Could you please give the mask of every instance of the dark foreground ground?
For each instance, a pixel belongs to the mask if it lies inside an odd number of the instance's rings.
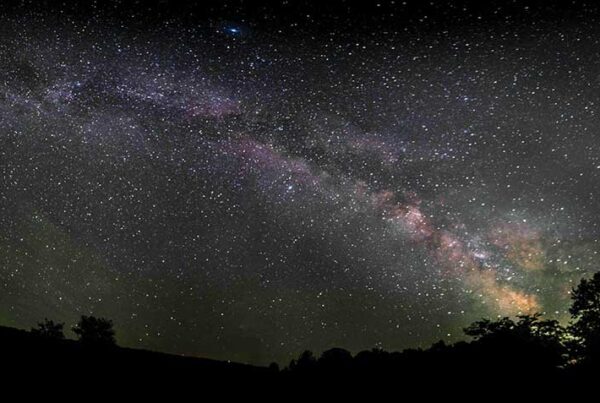
[[[150,351],[112,346],[91,346],[72,340],[65,339],[61,340],[44,338],[23,330],[5,327],[0,327],[0,362],[3,385],[14,381],[19,382],[27,381],[33,387],[43,383],[45,388],[54,385],[60,390],[64,385],[72,389],[85,388],[99,392],[107,388],[122,388],[151,390],[172,387],[216,387],[218,382],[238,382],[242,380],[247,383],[270,382],[274,375],[268,368],[214,360],[168,354]]]
[[[570,392],[586,388],[600,379],[599,372],[591,369],[569,370],[550,368],[530,357],[523,361],[518,358],[527,356],[527,351],[479,351],[471,344],[433,347],[427,351],[411,350],[400,353],[364,352],[352,357],[345,356],[340,349],[331,349],[328,357],[291,370],[261,367],[119,347],[93,347],[76,341],[49,339],[21,330],[0,326],[0,361],[3,387],[18,385],[25,392],[53,394],[66,391],[78,395],[82,401],[92,400],[96,395],[121,396],[122,392],[150,395],[154,393],[173,393],[212,395],[216,392],[221,396],[258,394],[265,397],[304,396],[326,392],[340,398],[358,394],[362,396],[393,392],[450,395],[485,390],[490,398],[495,392],[506,395],[524,389],[530,395]]]

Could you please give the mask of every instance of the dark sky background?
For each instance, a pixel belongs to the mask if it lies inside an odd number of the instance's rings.
[[[113,318],[120,345],[254,363],[285,362],[306,348],[318,352],[337,345],[355,352],[376,347],[394,350],[462,339],[461,328],[479,318],[539,312],[565,321],[572,286],[599,268],[600,124],[598,117],[600,86],[600,28],[594,3],[398,1],[366,2],[361,6],[341,1],[300,2],[291,0],[278,3],[234,2],[100,2],[49,8],[47,2],[7,2],[0,15],[0,324],[28,328],[45,317],[73,324],[82,313]]]

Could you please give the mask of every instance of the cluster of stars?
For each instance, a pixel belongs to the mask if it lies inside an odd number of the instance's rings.
[[[495,14],[429,5],[428,15],[398,2],[380,4],[361,24],[345,25],[347,6],[319,18],[311,11],[276,16],[294,5],[284,2],[277,11],[254,13],[224,6],[222,13],[193,24],[168,21],[149,28],[95,11],[96,19],[65,18],[59,21],[35,13],[3,17],[0,61],[0,324],[28,327],[44,317],[70,322],[85,313],[113,318],[122,345],[257,363],[284,360],[304,349],[322,350],[336,345],[356,350],[377,346],[394,349],[430,344],[440,338],[457,339],[463,326],[480,318],[538,312],[564,319],[572,285],[598,268],[598,204],[600,152],[595,115],[599,37],[593,18],[574,17],[556,31],[541,23],[530,25],[500,7]],[[463,24],[449,26],[434,15],[458,15]],[[510,17],[493,24],[493,15]],[[398,26],[389,23],[408,13]]]

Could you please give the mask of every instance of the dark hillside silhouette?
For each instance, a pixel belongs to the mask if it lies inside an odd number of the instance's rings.
[[[308,385],[320,388],[335,388],[350,383],[355,388],[401,381],[408,389],[430,384],[449,385],[467,381],[481,387],[494,388],[501,379],[509,387],[522,385],[525,381],[530,384],[551,384],[557,387],[570,387],[583,385],[599,371],[600,319],[600,273],[584,280],[573,290],[572,321],[565,329],[556,320],[544,320],[540,314],[477,321],[463,330],[472,340],[449,344],[440,341],[427,349],[408,349],[401,352],[387,352],[380,349],[366,350],[353,355],[343,348],[332,348],[317,356],[307,349],[282,370],[274,362],[268,368],[126,348],[116,346],[112,320],[83,315],[74,329],[79,341],[64,339],[63,324],[46,319],[29,332],[0,326],[0,355],[4,368],[10,368],[11,375],[24,376],[28,379],[47,379],[56,377],[74,382],[126,382],[131,385],[141,382],[151,389],[154,381],[163,385],[189,383],[212,387],[221,383],[245,384],[301,388]]]
[[[92,343],[52,337],[35,329],[31,332],[0,326],[0,365],[2,369],[3,379],[38,384],[42,382],[48,385],[62,385],[61,390],[85,388],[89,392],[95,388],[117,388],[125,387],[130,390],[151,391],[155,388],[162,389],[168,386],[185,385],[201,388],[227,380],[236,383],[267,381],[273,372],[265,368],[248,365],[127,348],[101,343]]]

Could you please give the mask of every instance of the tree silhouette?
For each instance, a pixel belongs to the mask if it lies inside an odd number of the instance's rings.
[[[355,354],[341,348],[332,348],[322,353],[318,359],[308,349],[281,371],[275,362],[268,367],[269,375],[285,382],[299,382],[324,385],[333,384],[342,385],[348,379],[376,382],[403,379],[410,384],[416,384],[424,379],[449,383],[468,379],[490,386],[499,377],[507,374],[516,379],[526,379],[531,382],[563,382],[562,386],[576,382],[582,385],[597,376],[600,360],[600,272],[585,280],[572,290],[571,323],[566,329],[555,320],[544,320],[540,314],[478,320],[463,330],[472,340],[449,344],[441,340],[427,348],[406,349],[400,352],[387,352],[377,348]],[[71,354],[71,359],[83,362],[90,357],[106,356],[111,363],[114,358],[134,362],[137,358],[126,349],[98,349],[78,348],[75,341],[48,342],[42,338],[63,339],[64,324],[45,319],[31,330],[31,334],[44,337],[32,337],[25,331],[0,327],[0,341],[3,335],[11,347],[25,345],[15,357],[19,357],[25,352],[34,352],[34,356],[42,356],[53,349],[61,355],[45,355],[55,357]],[[82,315],[80,321],[72,329],[82,343],[95,346],[115,346],[115,333],[112,320]],[[141,367],[155,359],[148,355],[142,355]]]
[[[317,365],[317,361],[312,352],[313,351],[306,350],[301,354],[297,360],[293,360],[290,362],[289,369],[296,372],[309,372],[315,369]]]
[[[340,348],[332,348],[322,353],[321,357],[319,358],[318,363],[321,369],[331,372],[341,372],[349,370],[352,366],[353,360],[352,354],[348,351],[344,349]]]
[[[81,318],[77,325],[72,328],[73,332],[78,335],[80,341],[87,344],[98,345],[116,345],[115,336],[115,332],[113,328],[113,321],[103,318],[98,318],[91,316],[81,316]]]
[[[46,318],[45,317],[44,321],[37,324],[37,328],[32,328],[31,333],[44,337],[52,339],[64,339],[65,337],[63,331],[64,323],[56,323],[53,321]]]
[[[540,320],[541,314],[537,313],[532,315],[520,315],[516,317],[520,320],[516,322],[507,317],[494,321],[487,319],[475,322],[465,329],[464,332],[476,340],[480,340],[505,334],[517,335],[524,338],[538,339],[550,343],[558,343],[563,335],[564,330],[556,320]]]
[[[569,311],[572,317],[572,321],[568,329],[576,341],[572,346],[573,354],[575,358],[589,361],[600,362],[600,272],[594,274],[591,279],[582,279],[580,283],[572,292],[572,305]]]
[[[565,338],[565,329],[555,320],[540,320],[541,314],[517,316],[518,321],[505,317],[495,321],[491,321],[487,319],[475,322],[468,327],[464,329],[465,334],[474,338],[475,345],[484,353],[490,353],[498,359],[513,366],[517,363],[521,364],[522,369],[533,366],[548,369],[555,368],[564,363],[567,353],[567,348],[563,342]]]

